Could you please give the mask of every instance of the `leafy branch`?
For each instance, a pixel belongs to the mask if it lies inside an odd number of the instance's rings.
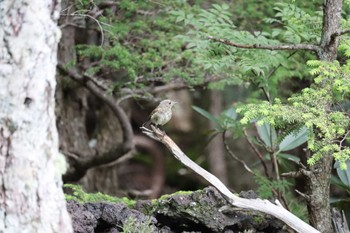
[[[274,50],[307,50],[311,51],[318,52],[320,51],[320,47],[316,45],[308,44],[294,44],[274,45],[267,45],[257,44],[247,45],[235,43],[235,42],[220,38],[217,38],[212,36],[208,36],[208,39],[213,41],[222,43],[231,46],[239,48],[250,49],[255,49]]]

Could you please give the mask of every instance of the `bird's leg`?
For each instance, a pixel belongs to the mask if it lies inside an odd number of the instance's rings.
[[[140,127],[141,130],[146,131],[149,133],[152,133],[153,131],[147,128],[143,125],[141,126],[143,127]]]
[[[151,123],[151,127],[154,133],[162,137],[162,138],[166,135],[165,131],[160,129],[156,126],[152,124]]]

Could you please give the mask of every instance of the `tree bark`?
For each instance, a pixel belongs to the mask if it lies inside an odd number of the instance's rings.
[[[329,200],[330,192],[330,182],[333,159],[332,154],[328,154],[319,160],[316,165],[310,167],[311,172],[307,172],[306,179],[307,183],[306,187],[306,191],[309,198],[307,200],[309,217],[311,225],[315,227],[323,233],[332,233],[333,230],[331,218],[330,199]],[[339,41],[339,37],[334,36],[335,34],[340,32],[340,24],[342,5],[342,0],[325,0],[324,5],[323,26],[320,46],[322,48],[318,54],[318,59],[325,61],[332,61],[336,60]],[[323,106],[328,109],[330,106]]]
[[[47,0],[21,0],[13,1],[5,0],[0,3],[0,156],[0,232],[14,233],[21,232],[72,232],[71,222],[66,207],[62,190],[62,183],[61,176],[67,166],[63,157],[58,151],[58,137],[54,113],[55,105],[54,96],[56,84],[55,78],[57,47],[61,32],[57,26],[57,20],[59,16],[59,1]]]

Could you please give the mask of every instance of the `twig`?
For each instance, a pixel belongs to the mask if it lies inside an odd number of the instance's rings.
[[[267,200],[255,199],[247,199],[239,197],[235,195],[216,177],[198,165],[186,156],[177,145],[173,142],[171,138],[157,128],[151,125],[152,130],[142,127],[141,128],[142,132],[148,136],[162,143],[171,151],[175,158],[179,160],[183,164],[202,177],[206,180],[218,190],[232,205],[241,208],[250,209],[262,212],[273,216],[283,221],[289,226],[298,232],[319,233],[319,231],[314,228],[303,221],[294,215],[284,208],[274,204]]]
[[[86,14],[76,13],[79,11],[75,11],[77,12],[74,12],[70,14],[62,14],[61,12],[61,15],[70,16],[76,16],[87,17],[95,21],[100,29],[101,35],[101,42],[100,46],[102,46],[104,42],[104,35],[103,28],[98,20],[94,17],[90,15]]]
[[[309,200],[311,199],[309,195],[303,193],[296,189],[295,188],[295,192],[299,194],[301,196],[307,201],[311,201]]]
[[[350,132],[350,131],[347,131],[342,140],[340,141],[339,145],[341,148],[344,141],[345,141],[347,137]]]
[[[224,144],[225,146],[226,151],[231,155],[231,157],[237,161],[242,164],[246,171],[247,171],[253,175],[255,175],[255,174],[248,166],[245,162],[237,157],[229,147],[229,144],[228,146],[226,138],[225,136],[226,130],[225,130],[222,135]]]
[[[213,41],[222,43],[231,46],[239,48],[250,49],[254,49],[273,50],[307,50],[311,51],[318,52],[320,51],[320,47],[316,45],[310,44],[295,44],[269,45],[265,45],[257,44],[249,45],[239,44],[232,41],[226,40],[227,39],[216,38],[212,36],[208,36],[208,40],[209,39]]]
[[[278,181],[280,180],[279,167],[277,159],[277,156],[273,151],[270,155],[274,169],[274,170],[276,174],[276,180]]]
[[[350,33],[350,29],[346,29],[344,30],[343,30],[339,32],[333,33],[331,36],[331,41],[333,41],[338,37],[348,33]]]
[[[281,175],[282,177],[286,177],[299,178],[303,175],[302,174],[300,171],[293,171],[291,172],[282,173]]]
[[[246,138],[248,142],[248,143],[253,150],[256,154],[261,162],[263,166],[265,175],[266,177],[270,177],[268,171],[267,166],[263,158],[263,157],[260,152],[250,140],[247,131],[246,133],[246,129],[243,130],[243,131]]]

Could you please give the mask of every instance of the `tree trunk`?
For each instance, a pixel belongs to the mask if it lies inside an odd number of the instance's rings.
[[[208,147],[208,158],[210,170],[213,174],[221,180],[224,184],[228,184],[227,170],[225,156],[225,152],[223,140],[221,134],[215,136],[209,144]],[[210,90],[210,113],[215,116],[218,116],[222,111],[222,104],[223,99],[222,92],[217,90]],[[215,123],[210,120],[210,128],[215,128]]]
[[[331,219],[330,200],[329,202],[330,190],[330,180],[332,168],[333,158],[331,154],[325,156],[315,165],[310,168],[311,173],[308,173],[307,178],[307,183],[308,207],[309,217],[311,225],[324,233],[332,233],[333,229]],[[339,42],[339,38],[334,36],[334,34],[339,32],[342,6],[342,0],[325,0],[324,5],[323,26],[320,47],[322,48],[318,55],[319,59],[325,61],[334,61],[337,57],[337,51]],[[329,109],[329,106],[323,106],[328,109]]]
[[[56,22],[59,16],[59,1],[47,0],[22,0],[12,1],[6,0],[1,2],[0,9],[0,144],[0,232],[14,233],[21,232],[63,232],[67,233],[72,232],[71,222],[67,212],[63,193],[61,188],[62,184],[61,176],[66,166],[64,159],[58,152],[58,136],[56,126],[54,110],[55,106],[54,96],[56,83],[55,78],[57,46],[60,36],[60,32]]]

